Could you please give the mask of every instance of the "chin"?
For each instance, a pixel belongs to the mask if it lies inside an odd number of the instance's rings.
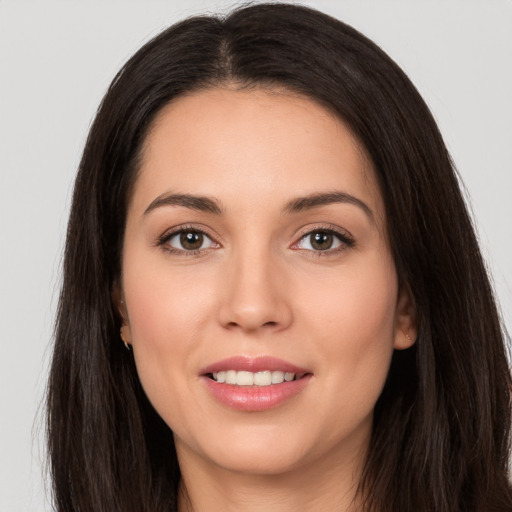
[[[252,428],[239,428],[234,432],[225,430],[219,434],[201,438],[202,442],[196,444],[191,439],[182,440],[175,436],[178,458],[188,452],[186,456],[190,455],[190,448],[195,452],[195,456],[200,458],[208,464],[212,464],[225,470],[236,473],[268,476],[286,473],[304,464],[307,457],[307,444],[305,432],[294,435],[276,427],[257,427],[253,426]]]
[[[216,461],[217,465],[228,471],[241,474],[265,476],[276,476],[288,473],[303,466],[305,462],[303,459],[303,454],[293,449],[284,449],[281,447],[268,446],[264,449],[255,449],[252,447],[247,450],[233,449],[224,454],[219,454]]]

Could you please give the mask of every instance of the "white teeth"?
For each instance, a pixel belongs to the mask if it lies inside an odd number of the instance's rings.
[[[236,384],[237,382],[237,371],[233,370],[229,370],[226,372],[226,376],[225,383],[230,384]]]
[[[284,380],[284,372],[280,371],[273,371],[271,375],[271,380],[272,384],[278,384],[283,382]]]
[[[253,373],[254,372],[229,370],[225,371],[214,372],[212,375],[213,379],[219,383],[223,383],[241,386],[269,386],[273,384],[280,384],[285,381],[288,382],[293,381],[296,377],[294,373],[279,371],[271,371],[269,370]]]
[[[261,371],[263,372],[258,372],[254,374],[254,385],[261,386],[267,386],[271,385],[272,381],[272,372],[268,371]]]
[[[252,386],[254,382],[254,374],[250,372],[244,371],[238,371],[237,374],[236,380],[236,384],[242,386]]]

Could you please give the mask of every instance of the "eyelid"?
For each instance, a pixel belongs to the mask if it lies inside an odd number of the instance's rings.
[[[296,236],[296,241],[289,247],[294,250],[307,252],[315,256],[330,255],[354,246],[355,242],[354,237],[346,230],[336,225],[323,223],[316,225],[309,225],[301,228]],[[213,235],[206,229],[200,226],[193,224],[185,224],[171,227],[158,237],[155,245],[159,246],[168,252],[176,254],[189,256],[198,255],[213,248],[219,248],[223,246],[217,241],[218,237]],[[174,236],[187,231],[194,231],[202,234],[217,246],[192,250],[178,249],[167,244]],[[314,233],[320,231],[328,232],[332,234],[341,242],[341,246],[324,250],[305,249],[297,245],[306,237]]]
[[[174,226],[166,230],[163,234],[158,237],[155,245],[159,246],[168,252],[187,256],[196,255],[212,248],[218,248],[222,246],[213,235],[207,230],[197,225],[189,224]],[[195,232],[200,233],[212,241],[217,247],[211,247],[193,250],[179,249],[168,245],[168,242],[174,237],[184,232]]]
[[[348,231],[336,225],[330,224],[320,224],[312,226],[310,225],[302,228],[297,235],[296,241],[292,245],[290,249],[307,251],[307,252],[312,253],[317,256],[332,254],[354,246],[355,244],[355,239]],[[305,249],[297,246],[306,237],[314,233],[321,231],[333,234],[342,244],[343,246],[332,249],[327,249],[323,251],[319,250],[317,251],[310,249]]]

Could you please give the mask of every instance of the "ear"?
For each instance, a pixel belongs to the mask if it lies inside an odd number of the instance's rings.
[[[395,335],[394,348],[398,350],[403,350],[411,347],[416,341],[418,331],[417,326],[417,320],[416,309],[413,298],[412,293],[408,284],[404,283],[400,288],[398,296],[395,321]]]
[[[128,315],[126,304],[124,298],[124,294],[121,287],[119,283],[115,283],[112,289],[111,296],[114,307],[120,318],[121,322],[120,336],[122,341],[126,344],[131,344],[132,342],[131,331],[129,326]]]

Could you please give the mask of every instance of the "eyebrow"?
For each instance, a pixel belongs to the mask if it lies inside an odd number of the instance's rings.
[[[347,203],[358,207],[364,211],[371,221],[374,221],[374,216],[372,211],[366,203],[356,197],[341,191],[333,191],[331,192],[324,192],[314,193],[307,196],[294,199],[288,203],[284,209],[284,213],[295,213],[319,207],[337,203]]]
[[[366,203],[356,197],[344,192],[338,191],[320,192],[301,197],[296,198],[288,202],[283,210],[284,214],[291,214],[332,204],[340,203],[351,204],[360,208],[368,216],[371,221],[374,221],[374,216],[372,211]],[[190,209],[220,215],[222,214],[224,210],[219,201],[211,197],[188,194],[164,193],[153,200],[143,213],[146,215],[159,207],[168,206],[181,206]]]
[[[190,209],[220,215],[223,211],[218,201],[212,198],[204,196],[199,196],[187,194],[174,194],[164,193],[153,200],[149,206],[145,210],[144,215],[146,215],[157,208],[164,206],[181,206]]]

